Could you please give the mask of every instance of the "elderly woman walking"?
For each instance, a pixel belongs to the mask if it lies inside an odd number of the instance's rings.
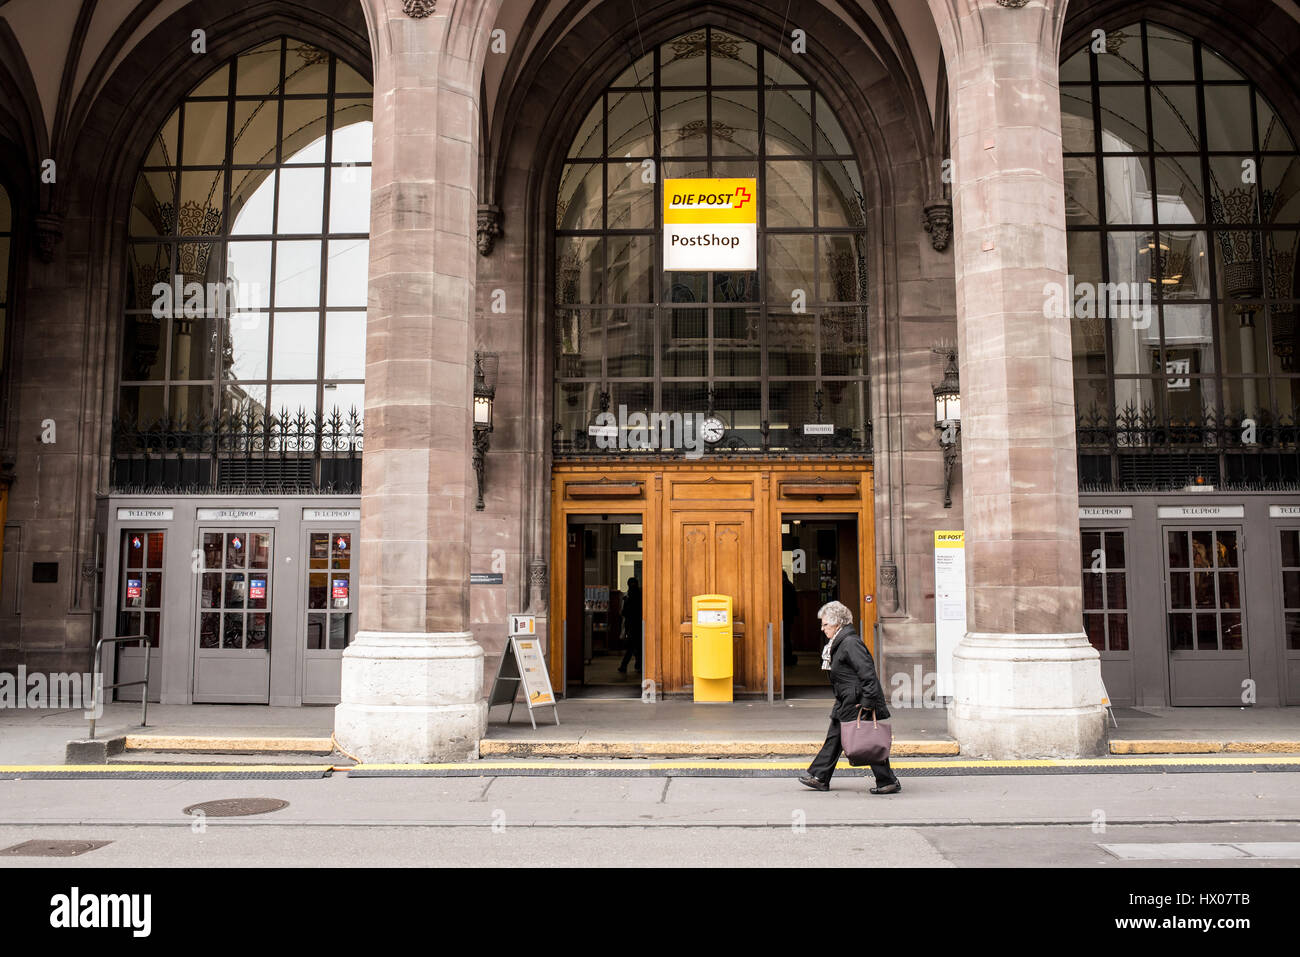
[[[836,600],[824,605],[817,614],[828,642],[822,653],[822,668],[829,671],[835,699],[825,743],[805,774],[798,779],[800,783],[815,790],[826,791],[842,750],[840,722],[856,720],[860,709],[868,716],[874,710],[879,719],[890,717],[870,652],[853,625],[851,610]],[[887,761],[872,767],[876,785],[869,790],[873,794],[889,794],[901,791],[901,784]]]

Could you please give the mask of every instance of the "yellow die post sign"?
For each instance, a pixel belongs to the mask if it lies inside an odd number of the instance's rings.
[[[667,271],[751,270],[757,269],[757,181],[753,178],[694,178],[663,180],[664,244],[663,269]]]

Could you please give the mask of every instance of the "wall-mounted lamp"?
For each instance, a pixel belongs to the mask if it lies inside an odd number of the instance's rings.
[[[935,400],[935,427],[939,434],[939,441],[943,452],[944,470],[944,508],[951,508],[951,481],[953,469],[958,457],[958,445],[960,437],[961,407],[960,385],[956,351],[947,351],[947,364],[942,382],[933,388]]]
[[[493,428],[493,410],[499,359],[499,354],[475,352],[473,395],[473,465],[477,481],[477,493],[476,510],[484,510],[484,476],[485,458]]]

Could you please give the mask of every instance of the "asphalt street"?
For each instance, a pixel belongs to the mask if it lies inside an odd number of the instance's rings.
[[[0,850],[30,840],[58,839],[111,842],[74,858],[0,856],[0,867],[301,866],[662,866],[1153,867],[1300,867],[1300,773],[1248,773],[1155,773],[910,777],[899,795],[871,796],[863,779],[843,777],[826,793],[811,792],[789,778],[546,777],[350,778],[340,773],[318,780],[0,780]],[[217,798],[277,797],[289,806],[256,817],[195,819],[182,812],[192,804]]]

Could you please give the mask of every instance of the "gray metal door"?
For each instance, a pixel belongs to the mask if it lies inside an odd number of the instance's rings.
[[[1241,527],[1217,527],[1209,528],[1165,527],[1165,569],[1171,705],[1240,706],[1244,684],[1250,676],[1241,581],[1242,555]]]
[[[1281,590],[1282,618],[1280,659],[1283,670],[1283,685],[1284,703],[1288,705],[1300,705],[1300,528],[1279,529],[1281,552]]]
[[[210,703],[269,703],[271,622],[272,534],[270,530],[240,529],[200,529],[202,568],[200,572],[193,701]]]
[[[352,639],[354,625],[355,593],[353,585],[352,555],[355,538],[353,530],[311,530],[306,533],[308,556],[303,691],[303,704],[336,704],[340,701],[342,652]]]

